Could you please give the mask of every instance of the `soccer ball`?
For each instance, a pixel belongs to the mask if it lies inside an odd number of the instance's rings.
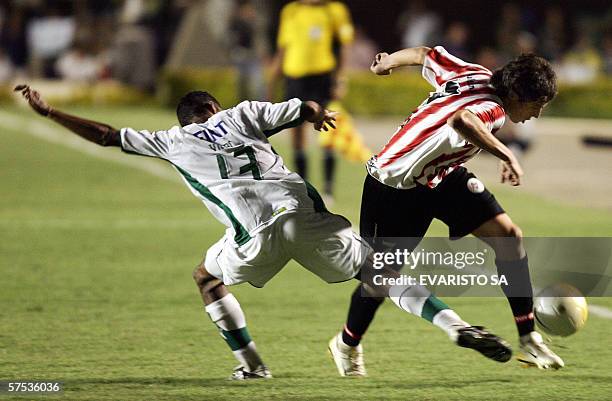
[[[539,293],[535,300],[534,313],[535,320],[539,328],[549,335],[566,337],[573,334],[579,330],[585,325],[588,314],[588,309],[586,301],[581,292],[569,284],[556,284],[546,288]]]

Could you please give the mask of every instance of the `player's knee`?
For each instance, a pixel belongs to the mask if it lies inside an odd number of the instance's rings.
[[[514,238],[519,241],[522,241],[523,237],[523,233],[519,226],[513,223],[510,227],[508,231],[508,236]]]
[[[216,278],[210,278],[202,283],[199,287],[200,287],[202,293],[205,294],[212,294],[216,293],[219,288],[221,290],[219,291],[223,291],[224,285],[222,281]]]
[[[496,253],[503,259],[513,259],[519,257],[524,254],[523,245],[523,233],[519,226],[513,223],[512,223],[504,227],[503,234],[503,238],[497,238],[497,246],[495,246]]]
[[[205,267],[201,263],[193,272],[193,278],[200,291],[204,294],[208,293],[212,293],[217,290],[221,286],[223,286],[223,282],[206,271]]]
[[[511,247],[511,249],[516,249],[516,253],[517,252],[521,253],[523,234],[521,228],[515,224],[513,222],[507,229],[506,237],[509,239],[509,244]]]
[[[194,270],[192,276],[196,284],[200,287],[204,286],[207,282],[214,280],[218,280],[213,276],[208,273],[203,264],[199,264]]]
[[[199,285],[200,281],[202,280],[203,276],[204,275],[202,270],[203,270],[201,265],[198,265],[193,271],[192,276],[195,282]]]
[[[505,221],[497,225],[497,229],[494,231],[498,231],[496,236],[501,237],[519,240],[522,240],[523,235],[522,231],[519,226],[514,223],[510,221]]]

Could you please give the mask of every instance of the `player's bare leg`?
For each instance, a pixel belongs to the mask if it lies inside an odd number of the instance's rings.
[[[206,311],[231,349],[235,357],[240,364],[233,372],[231,379],[240,380],[266,378],[271,378],[272,376],[260,357],[246,327],[246,319],[238,301],[227,289],[222,281],[211,275],[206,269],[203,261],[194,271],[193,276],[204,302]]]
[[[360,299],[374,299],[381,303],[385,295],[402,310],[411,314],[422,317],[446,332],[453,342],[462,347],[474,349],[489,358],[499,362],[506,362],[511,359],[512,351],[507,342],[479,326],[472,326],[463,320],[457,313],[436,297],[425,287],[416,285],[412,286],[402,285],[371,285],[364,272],[372,268],[367,267],[358,277],[362,282],[363,294],[359,294]],[[363,359],[363,350],[361,344],[351,345],[346,343],[343,339],[347,329],[346,325],[344,330],[331,339],[328,346],[337,368],[340,376],[365,376],[366,372]],[[386,267],[376,272],[386,278],[399,278],[400,274],[392,269]]]
[[[518,359],[522,362],[544,369],[551,368],[558,369],[564,366],[562,359],[549,349],[544,343],[540,334],[535,331],[535,326],[533,310],[533,291],[531,285],[527,255],[523,245],[522,233],[519,227],[515,225],[507,214],[503,213],[498,215],[486,222],[472,233],[490,246],[495,250],[498,275],[504,275],[509,284],[501,286],[510,304],[519,335],[522,352]]]

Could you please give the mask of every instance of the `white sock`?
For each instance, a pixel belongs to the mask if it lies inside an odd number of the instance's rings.
[[[469,324],[462,320],[459,315],[430,293],[428,289],[422,286],[395,286],[390,288],[389,293],[389,297],[400,309],[430,321],[448,334],[452,341],[456,341],[458,328],[470,326]]]
[[[210,304],[205,306],[205,310],[219,329],[220,333],[232,350],[235,357],[244,368],[248,371],[253,371],[263,364],[263,363],[256,349],[255,344],[251,339],[247,329],[245,316],[236,298],[231,293],[218,300]]]
[[[423,306],[432,293],[425,287],[416,285],[414,286],[402,286],[398,285],[390,288],[389,291],[389,297],[393,303],[397,305],[401,309],[417,316],[421,316]]]
[[[433,318],[432,323],[446,332],[449,336],[453,342],[456,342],[458,334],[457,331],[460,328],[467,327],[471,326],[467,322],[463,321],[457,313],[451,309],[444,309],[437,313]]]

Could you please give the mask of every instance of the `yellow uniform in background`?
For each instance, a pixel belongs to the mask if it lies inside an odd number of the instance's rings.
[[[353,41],[354,31],[348,8],[340,1],[309,0],[293,1],[283,7],[280,16],[277,45],[282,58],[280,66],[285,79],[285,99],[298,98],[304,100],[313,100],[325,107],[331,101],[339,62],[336,57],[346,53],[347,46]],[[303,126],[293,128],[293,142],[295,169],[298,174],[305,179],[307,178],[308,163],[305,149],[305,140]],[[324,192],[327,198],[331,198],[335,166],[335,156],[332,148],[335,141],[331,141],[329,146],[325,147],[323,164],[324,182]],[[334,43],[339,45],[337,55],[334,51]]]
[[[333,51],[333,42],[335,37],[342,44],[349,44],[353,39],[354,31],[349,12],[344,4],[336,1],[332,1],[319,4],[308,4],[300,2],[293,2],[288,4],[282,9],[277,43],[278,47],[285,50],[282,68],[284,75],[291,78],[300,78],[305,76],[322,74],[332,72],[336,67],[337,63]]]

